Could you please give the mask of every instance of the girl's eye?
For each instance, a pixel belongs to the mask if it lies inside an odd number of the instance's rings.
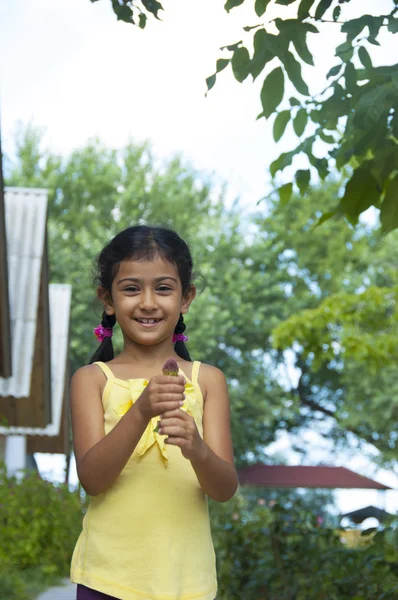
[[[124,287],[124,291],[135,293],[140,290],[135,286],[129,286],[125,288]],[[164,292],[172,291],[172,288],[171,288],[167,286],[159,286],[157,289],[157,291]]]

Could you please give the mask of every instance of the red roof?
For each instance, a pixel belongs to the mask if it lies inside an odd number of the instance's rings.
[[[392,489],[371,479],[360,475],[348,469],[342,467],[320,466],[294,466],[257,464],[239,470],[239,480],[242,485],[247,485],[274,488],[329,488],[370,489],[386,490]]]

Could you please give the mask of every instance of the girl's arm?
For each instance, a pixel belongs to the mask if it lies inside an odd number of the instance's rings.
[[[86,492],[91,496],[95,496],[103,492],[111,486],[126,464],[134,450],[147,425],[135,404],[131,407],[109,434],[105,436],[104,427],[104,415],[101,397],[101,389],[103,381],[103,375],[97,366],[90,365],[81,368],[72,376],[70,395],[73,438],[74,451],[79,479]]]
[[[89,495],[95,496],[107,490],[114,482],[128,461],[152,417],[169,410],[175,410],[183,404],[184,378],[159,375],[152,378],[138,399],[106,436],[104,430],[104,416],[101,396],[104,377],[98,366],[90,365],[78,370],[72,378],[70,394],[74,448],[78,475],[83,487]]]
[[[202,365],[200,371],[201,388],[205,390],[204,399],[205,399],[203,419],[204,438],[201,438],[193,418],[183,410],[175,410],[163,414],[161,422],[161,433],[168,436],[166,443],[179,446],[184,457],[190,460],[201,486],[205,493],[218,502],[225,502],[233,496],[238,486],[238,479],[234,463],[230,426],[230,414],[228,390],[224,375],[219,369],[206,365]]]
[[[203,420],[204,440],[203,451],[198,457],[190,460],[195,471],[201,486],[205,493],[218,502],[224,502],[232,498],[238,488],[238,476],[235,468],[230,426],[230,407],[228,389],[224,374],[218,369],[209,365],[202,365],[199,374],[199,378],[203,383],[205,401],[204,406]]]

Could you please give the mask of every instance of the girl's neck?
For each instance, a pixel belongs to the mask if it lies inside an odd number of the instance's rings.
[[[130,342],[124,345],[122,352],[114,359],[114,362],[139,364],[144,367],[146,366],[163,365],[167,359],[174,357],[178,361],[180,358],[175,352],[173,344],[170,342],[166,344],[149,345],[147,346],[136,344]]]

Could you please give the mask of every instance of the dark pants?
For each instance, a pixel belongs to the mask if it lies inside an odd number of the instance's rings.
[[[78,584],[77,587],[77,593],[76,600],[118,600],[111,596],[101,592],[88,588],[84,585]]]

